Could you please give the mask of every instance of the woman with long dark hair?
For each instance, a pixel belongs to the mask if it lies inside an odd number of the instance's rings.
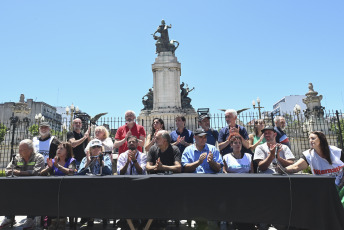
[[[151,146],[155,144],[156,138],[155,138],[158,131],[163,130],[165,130],[164,121],[160,118],[154,118],[153,121],[151,128],[151,132],[147,137],[145,149],[146,152],[148,152],[151,147]]]
[[[304,151],[302,156],[297,162],[292,165],[286,167],[279,170],[280,172],[284,170],[288,173],[295,173],[300,171],[306,169],[309,165],[313,174],[318,176],[325,175],[332,176],[336,178],[335,183],[337,186],[341,199],[342,204],[344,207],[343,188],[343,176],[344,158],[344,154],[342,150],[334,146],[329,145],[325,135],[319,131],[315,131],[310,133],[309,137],[310,149]]]

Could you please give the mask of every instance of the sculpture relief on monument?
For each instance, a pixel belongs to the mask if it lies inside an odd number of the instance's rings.
[[[179,45],[178,41],[169,39],[169,31],[172,27],[172,25],[166,25],[165,21],[162,20],[156,31],[152,35],[155,42],[157,57],[152,65],[153,79],[153,88],[149,89],[148,93],[142,97],[142,102],[144,107],[141,111],[137,121],[141,124],[145,122],[150,122],[155,117],[161,117],[162,119],[168,115],[170,120],[177,115],[182,115],[191,120],[196,120],[197,114],[191,103],[191,98],[187,96],[194,88],[190,89],[183,81],[180,85],[181,65],[178,61],[175,52]],[[174,129],[174,120],[173,118],[169,125],[165,123],[165,127],[169,127],[170,129]],[[196,128],[197,124],[187,125],[189,129]]]

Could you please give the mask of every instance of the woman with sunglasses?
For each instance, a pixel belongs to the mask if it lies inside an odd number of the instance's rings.
[[[254,131],[253,133],[249,135],[249,148],[254,152],[256,147],[261,144],[265,143],[266,141],[263,134],[261,130],[265,128],[265,123],[263,119],[259,119],[254,122]]]

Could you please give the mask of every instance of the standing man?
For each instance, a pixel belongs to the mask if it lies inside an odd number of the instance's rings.
[[[185,128],[185,126],[186,120],[184,116],[180,116],[178,115],[175,120],[177,128],[177,129],[173,131],[170,133],[172,145],[174,145],[178,147],[180,151],[181,155],[183,153],[184,149],[188,146],[193,144],[194,135],[193,132]]]
[[[40,136],[36,137],[33,138],[33,144],[35,151],[43,155],[44,159],[44,163],[47,164],[47,158],[51,158],[52,159],[55,157],[57,148],[60,143],[61,143],[57,138],[57,137],[51,135],[50,130],[50,124],[47,122],[42,122],[40,123],[39,132]]]
[[[165,130],[162,130],[157,133],[156,138],[156,145],[153,145],[148,152],[146,168],[148,172],[153,173],[162,173],[167,171],[171,171],[175,173],[180,173],[182,168],[181,165],[181,154],[178,147],[170,144],[171,140],[169,133]]]
[[[207,134],[207,144],[213,145],[216,146],[217,144],[218,137],[219,135],[218,131],[211,128],[210,127],[210,116],[206,115],[200,115],[199,118],[199,125]]]
[[[275,130],[272,126],[266,126],[262,131],[264,136],[266,140],[266,143],[257,146],[254,156],[253,160],[257,162],[259,171],[265,173],[271,174],[277,171],[274,169],[276,168],[277,160],[284,168],[294,163],[295,158],[291,151],[287,145],[283,145],[279,143],[276,143],[276,136],[277,134]],[[277,154],[276,152],[277,149]]]
[[[276,142],[279,143],[286,145],[290,148],[289,149],[291,148],[288,136],[286,134],[284,131],[284,130],[286,126],[286,121],[284,117],[282,116],[277,116],[274,118],[275,126],[274,128],[277,134],[276,138]]]
[[[130,110],[127,110],[125,114],[125,118],[126,124],[118,128],[117,133],[116,131],[115,139],[114,148],[119,148],[119,155],[124,152],[128,150],[127,140],[129,136],[136,136],[138,140],[138,149],[141,153],[142,152],[142,148],[144,145],[146,133],[143,126],[139,125],[135,123],[136,116],[134,112]]]
[[[206,144],[207,138],[207,133],[202,129],[197,129],[195,132],[195,144],[188,146],[185,150],[182,155],[182,165],[184,168],[184,172],[195,173],[219,173],[222,167],[223,167],[223,163],[222,158],[218,150],[212,145]]]
[[[242,143],[243,147],[241,151],[243,153],[252,153],[249,149],[249,144],[248,140],[249,140],[248,134],[245,128],[244,127],[237,124],[236,123],[237,118],[237,114],[236,110],[232,109],[229,109],[225,111],[225,119],[228,125],[220,130],[218,140],[219,144],[219,148],[221,152],[221,155],[224,156],[225,154],[233,152],[233,150],[229,143],[231,142],[228,139],[231,133],[239,133],[242,138]]]
[[[35,153],[33,143],[30,139],[25,139],[20,142],[19,147],[19,154],[16,154],[15,158],[9,163],[5,170],[6,176],[14,175],[17,176],[37,176],[44,167],[44,158],[40,153]],[[12,222],[15,223],[14,216],[6,216],[0,225],[1,229],[9,226]],[[34,216],[28,216],[24,223],[21,227],[24,229],[32,228],[35,225],[33,220]]]
[[[82,126],[82,122],[80,118],[77,118],[73,120],[73,131],[68,132],[67,135],[67,139],[71,144],[73,148],[73,153],[76,160],[76,164],[77,168],[78,168],[82,160],[86,155],[84,151],[87,145],[90,140],[89,134],[90,132],[90,128],[89,128],[84,135],[81,130]]]
[[[146,154],[143,153],[137,150],[138,146],[138,140],[136,136],[129,136],[127,140],[128,146],[128,150],[120,155],[118,159],[117,166],[117,174],[120,175],[133,175],[146,174],[146,165],[147,159]]]

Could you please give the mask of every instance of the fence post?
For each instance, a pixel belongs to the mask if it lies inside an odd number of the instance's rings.
[[[11,119],[11,123],[13,128],[12,127],[12,132],[11,147],[11,154],[10,161],[12,161],[15,157],[13,146],[14,146],[14,139],[15,131],[18,120],[19,120],[17,116],[14,117],[13,115],[10,119]]]
[[[341,123],[340,122],[338,110],[336,110],[336,115],[338,124],[339,134],[340,139],[341,149],[343,149],[343,140],[342,136]]]
[[[274,116],[273,112],[271,112],[272,126],[274,127],[275,126],[274,121]]]

